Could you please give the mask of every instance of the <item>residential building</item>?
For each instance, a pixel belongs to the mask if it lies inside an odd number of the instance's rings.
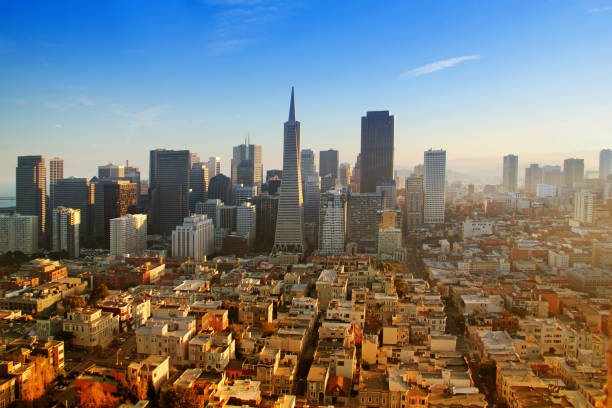
[[[205,261],[208,256],[214,254],[214,222],[205,215],[193,215],[195,216],[185,217],[183,224],[176,227],[172,234],[172,255],[178,257],[189,258],[196,261]]]
[[[129,254],[133,255],[143,253],[146,248],[147,228],[147,215],[143,214],[128,214],[122,217],[116,218],[110,220],[110,250],[111,254],[117,257],[121,257]]]
[[[344,248],[346,228],[346,217],[347,211],[346,196],[339,187],[326,193],[322,194],[320,207],[319,242],[318,249],[320,254],[327,255],[338,255],[344,253]]]
[[[537,185],[542,183],[542,179],[543,175],[542,170],[538,164],[530,164],[530,166],[525,169],[525,191],[532,193],[537,193]]]
[[[584,159],[571,158],[564,160],[563,174],[564,178],[564,184],[571,187],[575,183],[580,183],[584,181]]]
[[[250,248],[254,246],[257,231],[256,226],[256,207],[249,202],[245,202],[236,208],[236,227],[235,231],[239,234],[247,238],[248,243]]]
[[[11,251],[12,252],[18,251],[30,256],[38,251],[38,238],[39,234],[38,217],[33,215],[14,215],[0,214],[0,253]]]
[[[358,247],[359,252],[372,253],[376,253],[378,226],[378,211],[383,210],[383,196],[379,193],[360,193],[356,194],[350,194],[348,198],[347,225],[347,230],[346,243],[356,243]]]
[[[63,324],[63,331],[72,334],[71,343],[75,347],[94,348],[98,347],[104,348],[110,344],[119,329],[119,317],[107,312],[103,312],[99,309],[93,309],[89,308],[81,309],[80,308],[68,312]]]

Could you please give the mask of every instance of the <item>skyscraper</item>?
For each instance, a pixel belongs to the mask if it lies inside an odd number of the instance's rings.
[[[424,153],[424,223],[429,224],[435,224],[444,223],[445,217],[446,157],[446,150],[434,150],[430,149]]]
[[[0,214],[0,253],[4,253],[10,251],[18,251],[30,256],[38,251],[38,217],[30,215],[12,215]]]
[[[220,173],[210,179],[210,183],[208,187],[208,199],[220,199],[224,203],[229,205],[232,201],[232,188],[230,179],[226,176]]]
[[[396,209],[396,195],[397,189],[396,185],[395,180],[379,180],[376,185],[376,192],[380,193],[383,197],[383,201],[384,209]]]
[[[604,149],[600,151],[599,162],[599,178],[605,180],[612,172],[612,149]]]
[[[221,159],[218,157],[210,156],[206,164],[208,169],[209,179],[209,180],[213,177],[219,174],[221,174]]]
[[[56,184],[58,180],[63,178],[63,163],[64,165],[63,158],[55,157],[50,160],[49,165],[50,169],[49,190],[50,208],[52,209],[56,207],[54,200],[54,189]]]
[[[406,193],[405,201],[406,205],[407,225],[413,226],[414,225],[419,225],[423,223],[423,206],[424,202],[423,181],[423,177],[412,174],[411,176],[406,178],[405,185],[405,195]]]
[[[125,173],[125,169],[123,165],[118,165],[114,163],[109,163],[105,165],[98,166],[98,179],[107,178],[120,178],[124,177]]]
[[[80,257],[80,247],[79,232],[81,216],[80,210],[60,206],[53,209],[52,234],[52,247],[53,251],[58,252],[65,251],[71,259]]]
[[[256,235],[256,207],[249,202],[245,202],[237,207],[236,214],[236,232],[246,238],[250,247],[254,246]]]
[[[257,243],[263,248],[271,249],[274,242],[274,237],[276,229],[276,220],[278,209],[279,198],[265,193],[254,198],[252,202],[256,208],[256,231]]]
[[[137,185],[126,180],[102,179],[96,182],[94,188],[93,237],[99,241],[108,242],[110,235],[110,220],[114,218],[122,217],[130,212],[134,212],[137,207]]]
[[[204,261],[208,255],[214,254],[214,228],[213,221],[205,215],[194,215],[184,219],[183,224],[176,227],[172,234],[172,256],[185,258],[189,258],[198,262]]]
[[[277,218],[275,241],[273,252],[293,252],[304,253],[303,234],[303,198],[302,193],[300,159],[301,154],[300,145],[300,122],[296,121],[294,91],[292,87],[288,121],[284,125],[283,168],[283,173],[280,190],[280,199]]]
[[[359,252],[368,253],[375,253],[377,245],[378,221],[378,211],[383,210],[383,199],[382,194],[373,192],[371,193],[358,193],[350,194],[348,198],[347,227],[347,232],[346,243],[357,243]]]
[[[93,234],[92,228],[93,228],[94,185],[90,183],[89,178],[80,178],[71,177],[58,180],[55,186],[55,203],[56,207],[61,206],[80,210],[80,224],[79,228],[80,236],[80,243]]]
[[[263,168],[261,158],[261,146],[259,145],[250,144],[249,138],[247,137],[244,144],[233,147],[233,157],[231,163],[231,177],[233,185],[242,184],[246,186],[260,186],[263,182]]]
[[[319,231],[319,243],[318,247],[319,251],[322,255],[339,255],[344,253],[344,249],[346,228],[346,216],[347,212],[346,197],[341,188],[337,187],[332,190],[321,195],[321,199]]]
[[[147,248],[146,244],[147,230],[147,216],[144,214],[128,214],[124,216],[110,220],[110,251],[113,256],[120,257],[129,254],[141,254]]]
[[[139,208],[142,208],[141,199],[141,181],[139,168],[129,166],[127,161],[124,170],[124,179],[128,180],[133,183],[137,184],[137,200]]]
[[[556,186],[561,186],[561,166],[553,166],[547,165],[542,167],[542,180],[543,184],[551,185]]]
[[[563,170],[564,180],[564,184],[567,186],[571,186],[575,183],[580,183],[584,181],[584,159],[571,158],[564,160],[564,166]]]
[[[525,170],[525,189],[527,192],[534,193],[537,191],[537,185],[542,183],[543,175],[542,168],[540,168],[538,164],[532,164],[527,168]]]
[[[190,171],[190,185],[189,202],[190,212],[195,212],[196,202],[204,202],[207,200],[209,176],[208,175],[208,169],[205,163],[196,162],[192,164]]]
[[[21,215],[34,215],[38,217],[38,229],[39,233],[44,235],[46,226],[46,174],[45,157],[41,155],[39,156],[19,156],[16,171],[16,212]]]
[[[331,174],[334,179],[338,179],[338,167],[339,163],[338,156],[338,150],[330,149],[326,151],[320,151],[319,160],[319,176],[324,177]]]
[[[351,167],[350,163],[342,163],[339,167],[339,184],[340,184],[346,187],[349,187],[351,183]]]
[[[301,167],[302,189],[302,193],[304,202],[304,206],[306,206],[307,196],[307,191],[306,184],[308,179],[316,176],[318,179],[318,173],[316,172],[315,161],[315,157],[314,152],[310,149],[302,149],[301,154]]]
[[[369,111],[366,116],[361,118],[361,148],[360,171],[360,193],[376,192],[376,183],[381,180],[393,180],[394,148],[394,115],[389,115],[389,111]]]
[[[190,152],[186,150],[177,151],[160,149],[150,151],[150,185],[149,190],[153,232],[162,235],[168,235],[176,226],[181,224],[184,218],[189,215],[189,199],[188,195],[191,158]]]
[[[518,156],[510,154],[503,157],[503,190],[510,192],[516,192],[518,188]]]

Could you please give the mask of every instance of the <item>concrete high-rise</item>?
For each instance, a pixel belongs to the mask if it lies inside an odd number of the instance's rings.
[[[194,215],[184,219],[183,224],[176,227],[172,234],[172,256],[185,258],[189,258],[198,262],[206,260],[206,257],[214,253],[214,222],[205,215]]]
[[[139,208],[142,208],[141,197],[142,193],[141,192],[141,180],[139,168],[129,166],[127,162],[124,168],[124,175],[123,179],[124,179],[136,184],[137,188],[137,200]]]
[[[604,149],[600,151],[599,160],[599,178],[605,180],[612,172],[612,149]]]
[[[376,188],[376,192],[380,193],[383,197],[383,201],[384,209],[396,209],[396,195],[397,189],[396,185],[395,180],[381,180],[377,182]]]
[[[378,213],[384,207],[382,194],[373,192],[374,193],[360,193],[350,194],[348,198],[347,225],[347,230],[346,243],[357,243],[359,252],[368,253],[375,253],[377,245],[378,221]]]
[[[141,254],[147,247],[146,243],[147,233],[147,216],[144,214],[128,214],[124,216],[110,220],[110,250],[111,254],[117,257],[121,257],[127,254]]]
[[[150,151],[150,180],[149,194],[153,232],[162,235],[169,235],[176,226],[181,224],[184,218],[189,215],[189,201],[188,192],[190,183],[189,179],[191,164],[191,154],[187,149],[179,151],[160,149]]]
[[[70,177],[58,180],[55,186],[55,203],[56,207],[62,206],[80,211],[80,216],[81,222],[79,227],[80,237],[80,242],[83,242],[93,234],[94,193],[94,184],[90,184],[89,178],[80,178]]]
[[[366,116],[361,118],[361,147],[360,170],[360,193],[376,192],[376,183],[383,180],[393,180],[394,158],[394,115],[389,115],[389,111],[369,111]]]
[[[334,179],[338,179],[338,167],[339,163],[338,154],[338,150],[330,149],[326,151],[320,151],[319,158],[319,176],[324,177],[330,174]]]
[[[564,166],[563,170],[564,180],[564,184],[567,186],[571,186],[575,183],[582,183],[584,180],[584,159],[571,158],[564,160]]]
[[[511,154],[504,156],[503,161],[503,187],[504,191],[511,192],[518,192],[518,156]]]
[[[196,204],[196,208],[195,212],[198,216],[203,214],[213,221],[214,227],[218,226],[217,223],[217,209],[225,204],[219,199],[208,199],[207,201]]]
[[[347,212],[346,197],[341,188],[337,187],[332,190],[321,195],[321,201],[319,229],[319,242],[318,249],[320,254],[325,255],[339,255],[344,253],[346,229],[346,218]]]
[[[423,222],[426,224],[437,224],[444,223],[445,217],[445,198],[446,176],[446,150],[434,150],[430,149],[424,152],[424,195]]]
[[[250,144],[249,138],[247,137],[244,144],[233,147],[233,157],[231,161],[231,173],[232,185],[242,184],[246,186],[260,186],[263,182],[263,171],[261,145]]]
[[[46,172],[45,157],[42,155],[38,156],[19,156],[16,171],[16,212],[21,215],[34,215],[38,217],[38,228],[39,234],[43,239],[46,229],[46,211],[47,207],[46,198]]]
[[[38,217],[30,215],[12,215],[0,214],[0,253],[19,251],[27,255],[31,255],[38,252]]]
[[[204,202],[207,200],[209,179],[208,174],[208,169],[205,163],[196,162],[192,164],[190,171],[190,182],[189,205],[191,213],[195,212],[196,203],[200,202]]]
[[[250,248],[254,246],[256,235],[256,207],[249,202],[245,202],[238,206],[237,205],[236,216],[236,232],[247,239]]]
[[[296,121],[294,91],[292,87],[291,98],[288,121],[284,123],[283,164],[283,173],[280,190],[280,198],[278,211],[274,246],[272,251],[277,253],[284,252],[304,253],[303,232],[303,203],[300,158],[301,154],[300,145],[300,122]]]
[[[92,216],[93,214],[93,230],[92,237],[99,242],[109,243],[110,231],[110,219],[121,217],[125,215],[129,212],[135,212],[137,208],[137,185],[126,180],[106,179],[100,179],[94,185],[94,202]]]
[[[65,251],[71,259],[80,257],[80,235],[79,233],[81,217],[80,210],[60,206],[53,209],[52,218],[53,216],[52,227],[52,247],[53,251],[58,252]]]
[[[542,169],[542,183],[545,184],[555,186],[561,186],[562,180],[561,174],[562,174],[560,166],[555,166],[545,165]]]
[[[342,163],[339,167],[339,178],[338,183],[346,187],[349,187],[351,183],[351,167],[350,163]]]
[[[406,178],[405,185],[406,223],[410,226],[419,225],[423,223],[423,214],[424,194],[423,189],[424,185],[423,181],[423,177],[412,174],[411,176]]]
[[[542,183],[543,175],[542,168],[540,168],[538,164],[530,164],[530,166],[525,169],[525,189],[527,192],[534,193],[537,191],[537,185]]]
[[[50,160],[49,165],[49,196],[50,204],[49,208],[52,209],[56,207],[54,200],[54,189],[56,184],[58,180],[64,178],[63,173],[64,162],[62,158],[55,157]]]
[[[306,206],[307,197],[307,193],[306,184],[308,179],[312,177],[318,177],[315,165],[315,156],[314,152],[310,149],[302,149],[301,154],[301,164],[302,192],[304,203]]]
[[[248,201],[252,200],[258,193],[258,187],[255,185],[247,186],[241,184],[237,185],[234,185],[232,191],[232,201],[233,205],[239,206]]]
[[[221,159],[218,157],[210,156],[206,164],[208,169],[209,179],[209,180],[219,174],[221,174]]]

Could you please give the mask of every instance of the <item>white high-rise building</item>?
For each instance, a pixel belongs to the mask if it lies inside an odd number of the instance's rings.
[[[347,213],[346,196],[338,185],[337,187],[330,191],[321,195],[320,221],[319,228],[319,252],[323,255],[338,255],[344,253],[346,230],[346,217]]]
[[[110,219],[110,246],[111,254],[118,257],[124,256],[127,254],[138,254],[146,250],[147,228],[147,215],[143,214],[128,214],[122,217]]]
[[[193,215],[195,216],[185,217],[183,224],[176,227],[172,234],[172,255],[178,257],[189,258],[196,261],[205,261],[206,257],[214,253],[214,225],[213,220],[204,215]]]
[[[608,175],[612,174],[612,149],[604,149],[600,151],[599,162],[599,178],[605,180]]]
[[[290,107],[288,121],[284,123],[283,168],[283,172],[280,189],[280,195],[276,226],[275,241],[272,252],[277,253],[286,252],[302,254],[304,250],[303,221],[303,201],[300,159],[301,160],[300,140],[301,136],[300,127],[300,122],[296,120],[294,92],[292,87]]]
[[[57,252],[66,251],[69,257],[78,258],[80,254],[79,234],[81,221],[81,213],[79,209],[75,209],[63,207],[58,207],[53,210],[52,217],[52,245],[53,251]]]
[[[246,237],[250,247],[252,247],[255,242],[256,232],[256,207],[250,203],[246,202],[241,205],[237,207],[236,218],[236,232],[242,236]]]
[[[29,215],[10,215],[0,214],[0,253],[19,251],[27,255],[35,254],[38,250],[38,217]]]
[[[595,218],[595,209],[600,197],[599,193],[597,192],[586,190],[581,190],[574,193],[574,214],[573,219],[581,223],[592,224]]]
[[[555,197],[557,194],[557,188],[555,185],[543,184],[537,184],[536,196],[540,198],[546,198]]]
[[[429,224],[433,224],[444,223],[445,215],[446,157],[446,150],[434,150],[430,149],[424,153],[424,223]]]

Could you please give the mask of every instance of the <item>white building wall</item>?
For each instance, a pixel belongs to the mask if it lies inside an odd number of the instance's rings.
[[[172,233],[172,255],[180,257],[189,258],[198,261],[202,261],[214,252],[214,222],[205,215],[196,215],[189,217],[185,217],[183,225],[177,226]]]
[[[112,255],[119,257],[129,254],[141,254],[146,248],[147,226],[147,216],[144,214],[128,214],[126,216],[110,220],[110,250]]]

